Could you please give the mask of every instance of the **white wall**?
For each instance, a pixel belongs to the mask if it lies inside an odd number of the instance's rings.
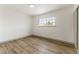
[[[74,36],[73,23],[73,17],[72,13],[73,9],[71,8],[67,8],[53,12],[51,12],[44,14],[36,16],[33,17],[33,23],[34,21],[33,26],[33,30],[32,34],[45,37],[50,38],[52,38],[63,41],[74,43]],[[55,16],[56,18],[56,27],[41,27],[35,25],[38,25],[38,19],[44,17],[48,17],[49,16]]]
[[[27,36],[31,34],[30,32],[31,30],[31,17],[22,13],[19,12],[19,11],[12,9],[9,7],[0,5],[0,42],[9,41],[7,40],[17,39],[18,38]]]

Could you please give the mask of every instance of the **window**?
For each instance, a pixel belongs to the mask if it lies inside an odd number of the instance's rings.
[[[56,18],[54,17],[49,17],[47,18],[43,18],[39,19],[39,26],[56,26]]]

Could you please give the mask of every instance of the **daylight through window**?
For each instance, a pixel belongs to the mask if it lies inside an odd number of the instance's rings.
[[[39,19],[39,26],[56,26],[56,18],[54,17],[49,17],[47,18],[43,18]]]

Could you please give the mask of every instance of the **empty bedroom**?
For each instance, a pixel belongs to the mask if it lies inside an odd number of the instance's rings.
[[[78,18],[78,5],[72,4],[0,4],[0,54],[74,54],[79,52],[78,49],[78,39],[77,34],[79,34],[75,31],[78,31],[77,28],[78,27],[76,23]],[[77,8],[77,12],[76,10]]]

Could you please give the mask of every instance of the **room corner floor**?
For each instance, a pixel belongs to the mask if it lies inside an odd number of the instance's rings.
[[[0,54],[71,54],[75,53],[74,50],[75,52],[75,48],[71,47],[64,46],[53,43],[49,41],[45,40],[41,38],[33,37],[26,37],[28,38],[18,39],[16,40],[3,43],[0,44]]]

